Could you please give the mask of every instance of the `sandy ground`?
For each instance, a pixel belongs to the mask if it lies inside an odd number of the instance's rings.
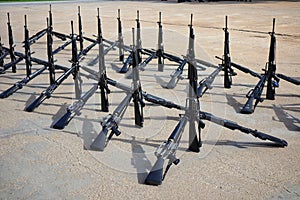
[[[235,121],[246,126],[288,140],[289,146],[285,148],[278,148],[243,133],[228,130],[208,122],[202,132],[203,146],[199,154],[186,151],[188,134],[186,129],[177,154],[181,160],[180,164],[171,168],[163,184],[157,187],[149,186],[143,184],[145,178],[155,161],[154,151],[159,144],[168,137],[177,123],[179,111],[166,109],[148,104],[145,109],[145,127],[139,130],[133,126],[133,109],[131,105],[120,126],[123,135],[113,138],[103,153],[87,150],[92,140],[101,130],[100,121],[107,113],[100,112],[99,94],[94,95],[89,101],[79,117],[74,118],[62,132],[50,128],[51,124],[60,117],[63,110],[73,101],[74,91],[71,76],[53,94],[53,98],[47,100],[31,114],[23,111],[24,107],[49,85],[46,72],[9,98],[0,100],[0,199],[7,199],[300,199],[300,162],[299,135],[300,127],[299,114],[300,110],[299,87],[281,80],[275,101],[266,100],[258,105],[253,115],[243,115],[238,112],[246,100],[245,95],[259,81],[241,72],[234,79],[232,89],[226,90],[222,88],[222,75],[217,78],[213,88],[201,100],[201,109]],[[65,33],[70,33],[70,20],[77,21],[77,6],[81,5],[84,35],[91,37],[96,33],[96,7],[100,7],[104,37],[115,40],[117,30],[116,13],[120,7],[126,45],[131,43],[130,30],[135,26],[136,10],[140,9],[143,47],[155,48],[157,44],[157,25],[158,11],[163,12],[164,41],[165,51],[179,56],[186,53],[188,38],[188,26],[190,13],[194,13],[194,24],[196,39],[196,57],[218,64],[215,55],[222,56],[224,16],[229,15],[231,55],[234,62],[247,66],[256,71],[260,71],[264,66],[268,56],[269,40],[267,32],[271,31],[272,17],[276,17],[277,49],[277,71],[299,79],[300,49],[300,3],[291,1],[255,1],[251,3],[222,2],[216,3],[189,3],[177,4],[173,1],[164,2],[108,1],[99,2],[74,2],[52,3],[54,30]],[[3,44],[8,45],[6,19],[6,13],[10,12],[17,51],[22,51],[24,14],[27,14],[29,31],[33,34],[46,26],[48,3],[38,4],[0,4],[0,33]],[[184,105],[187,87],[187,79],[181,80],[174,90],[163,89],[160,84],[165,84],[176,65],[166,62],[165,72],[157,72],[156,59],[140,74],[144,90]],[[9,72],[0,76],[0,92],[4,90],[24,76],[24,64],[19,64],[17,74]],[[117,62],[117,51],[111,51],[106,58],[108,76],[130,85],[130,81],[114,71],[112,66],[121,64]],[[31,47],[35,57],[46,59],[46,40],[42,39]],[[111,113],[125,95],[119,90],[113,89],[110,97]],[[59,64],[70,66],[71,52],[69,48],[55,57]],[[82,62],[83,66],[90,64],[97,55],[97,50],[92,50]],[[84,78],[84,91],[89,89],[93,81]],[[199,81],[213,70],[199,71]],[[59,40],[55,38],[55,45],[62,45]],[[97,63],[90,67],[97,70]]]

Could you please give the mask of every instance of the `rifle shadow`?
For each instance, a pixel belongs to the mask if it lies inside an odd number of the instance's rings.
[[[131,144],[132,153],[131,164],[136,168],[138,183],[143,185],[148,174],[147,170],[148,171],[150,171],[152,167],[151,163],[147,157],[143,148],[135,139],[135,137],[132,137]]]
[[[37,99],[37,95],[34,91],[34,94],[33,92],[25,103],[25,108],[27,108],[34,100],[35,102],[36,97]]]
[[[232,109],[234,109],[236,113],[240,113],[241,109],[243,106],[243,105],[234,98],[233,95],[226,94],[227,104],[232,107],[234,108]]]
[[[86,116],[82,119],[83,121],[82,127],[81,134],[77,135],[83,139],[83,148],[86,150],[91,150],[90,147],[90,146],[92,143],[94,138],[96,138],[98,134],[97,130],[95,129],[93,124],[90,119],[86,118],[88,117]]]
[[[280,105],[280,106],[273,105],[273,109],[278,119],[276,119],[273,117],[271,118],[275,121],[277,121],[282,122],[289,131],[300,131],[300,124],[300,119],[296,117],[285,111],[284,112],[284,108]],[[299,125],[295,125],[298,124],[299,124]]]

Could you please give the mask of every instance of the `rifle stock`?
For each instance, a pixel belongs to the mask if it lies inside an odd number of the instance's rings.
[[[253,113],[256,107],[259,102],[263,102],[263,98],[261,98],[261,96],[264,86],[266,79],[266,75],[264,75],[257,84],[254,89],[251,89],[246,96],[248,99],[246,103],[243,107],[241,111],[241,113],[245,114],[249,114]],[[255,104],[254,102],[255,99]]]
[[[129,55],[130,56],[128,56],[123,64],[123,65],[120,71],[118,72],[121,73],[126,73],[128,70],[130,65],[132,65],[132,57],[133,53],[131,51]]]
[[[95,85],[84,94],[81,98],[76,101],[71,105],[67,108],[67,111],[53,126],[54,129],[64,129],[65,127],[74,116],[77,115],[79,116],[81,114],[80,111],[84,106],[91,96],[95,93],[98,88],[98,85]]]
[[[184,66],[186,65],[187,61],[185,58],[180,64],[180,66],[173,72],[174,73],[170,75],[171,77],[170,81],[167,83],[166,88],[171,89],[175,88],[179,80],[181,80],[184,78],[180,75],[182,75]]]
[[[202,97],[204,94],[208,89],[212,89],[212,86],[211,85],[215,79],[215,78],[223,68],[223,67],[221,64],[219,67],[206,78],[202,79],[199,83],[199,86],[197,90],[197,95],[198,97]]]
[[[60,84],[74,71],[76,66],[74,65],[67,71],[63,74],[52,84],[44,91],[41,94],[38,98],[27,107],[25,109],[27,112],[31,112],[36,108],[46,99],[51,97],[51,95]]]
[[[177,165],[180,161],[175,155],[177,150],[185,127],[188,120],[187,116],[183,116],[178,123],[173,131],[169,137],[167,141],[163,142],[157,149],[155,153],[157,160],[145,180],[145,184],[154,185],[158,185],[162,184],[162,182],[167,173],[171,166],[173,164]],[[163,172],[163,168],[165,160],[169,160],[168,166],[167,167],[164,173]]]
[[[163,168],[165,160],[161,157],[158,157],[152,169],[148,175],[145,181],[145,184],[152,185],[161,185],[163,180]]]
[[[106,141],[107,135],[109,130],[111,130],[111,133],[108,139],[109,140],[110,140],[113,134],[114,134],[118,136],[122,133],[118,130],[118,125],[122,119],[123,116],[129,104],[132,97],[132,93],[128,93],[127,95],[118,106],[114,111],[113,114],[111,114],[107,115],[101,125],[102,125],[102,130],[91,145],[90,147],[92,150],[99,151],[103,151],[105,147],[107,142]]]
[[[56,122],[53,126],[54,129],[61,129],[59,130],[66,128],[64,127],[68,124],[71,117],[72,113],[70,110],[66,110],[68,111]]]

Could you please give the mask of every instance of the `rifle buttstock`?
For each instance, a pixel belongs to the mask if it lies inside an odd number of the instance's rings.
[[[156,185],[161,185],[163,180],[163,169],[164,161],[165,161],[162,157],[158,157],[157,160],[145,180],[145,184],[149,185],[153,185],[158,186]]]
[[[65,127],[68,123],[72,113],[70,111],[66,111],[68,112],[64,114],[53,126],[54,129],[60,129],[60,130],[65,128]]]

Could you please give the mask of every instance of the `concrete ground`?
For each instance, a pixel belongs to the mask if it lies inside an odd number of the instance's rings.
[[[300,105],[299,87],[281,79],[275,101],[266,100],[258,105],[254,113],[248,116],[238,113],[246,100],[245,95],[259,80],[236,70],[238,74],[234,79],[232,89],[224,89],[222,84],[223,78],[222,74],[216,78],[213,87],[200,99],[202,110],[235,121],[244,126],[261,131],[286,140],[290,144],[285,148],[277,148],[270,142],[261,140],[237,131],[228,130],[207,121],[206,126],[202,133],[203,146],[200,153],[187,152],[188,134],[187,126],[176,156],[180,158],[180,164],[171,168],[162,185],[157,187],[143,184],[146,176],[156,160],[154,153],[157,146],[167,138],[177,124],[179,111],[146,104],[144,129],[134,128],[132,104],[130,105],[120,125],[121,135],[113,137],[103,153],[88,150],[92,141],[101,130],[100,120],[109,113],[100,112],[99,94],[94,95],[83,109],[81,115],[74,118],[64,130],[59,131],[49,127],[62,115],[68,105],[74,102],[74,91],[73,80],[70,76],[53,94],[52,98],[48,99],[32,113],[25,112],[24,108],[48,86],[48,76],[46,72],[10,97],[0,100],[0,199],[7,199],[300,199],[300,158],[299,139],[300,123],[299,119]],[[162,12],[165,51],[179,56],[186,54],[188,39],[188,26],[191,12],[194,16],[194,25],[196,40],[196,57],[218,65],[219,61],[213,57],[223,55],[223,28],[225,14],[229,17],[230,44],[232,61],[241,64],[259,72],[265,65],[268,58],[270,36],[266,33],[272,30],[272,18],[276,18],[277,47],[276,51],[277,72],[300,79],[299,63],[300,35],[300,3],[295,1],[255,1],[251,3],[239,2],[185,3],[178,4],[173,1],[67,1],[52,4],[54,30],[70,34],[70,21],[74,20],[77,33],[77,6],[81,6],[84,35],[91,37],[96,33],[96,7],[100,8],[100,12],[104,37],[114,41],[117,37],[117,9],[121,8],[121,13],[125,43],[131,45],[131,27],[135,26],[136,10],[140,11],[143,47],[156,48],[158,11]],[[0,33],[3,45],[8,46],[6,13],[10,12],[11,21],[17,51],[22,51],[24,15],[27,15],[29,31],[33,34],[45,27],[50,3],[25,4],[0,4]],[[187,72],[185,68],[184,75],[185,79],[180,81],[175,89],[171,90],[160,87],[169,80],[169,75],[178,67],[173,63],[166,61],[164,72],[157,72],[157,61],[153,60],[140,75],[143,89],[150,93],[184,105],[187,91]],[[25,65],[22,61],[16,74],[9,72],[0,75],[0,91],[2,92],[25,76]],[[117,51],[111,51],[106,58],[106,63],[108,76],[129,85],[130,80],[115,72],[114,67],[122,65],[117,60]],[[33,56],[46,59],[46,38],[42,39],[32,46]],[[124,96],[121,91],[111,87],[112,92],[109,96],[111,114]],[[70,66],[71,52],[69,47],[54,58],[62,65]],[[97,70],[98,64],[93,62],[98,53],[95,47],[81,63]],[[83,78],[83,90],[87,91],[94,82],[90,79]],[[200,80],[210,74],[213,69],[198,72]],[[63,43],[55,37],[54,46],[58,46]],[[34,64],[33,69],[41,67]]]

